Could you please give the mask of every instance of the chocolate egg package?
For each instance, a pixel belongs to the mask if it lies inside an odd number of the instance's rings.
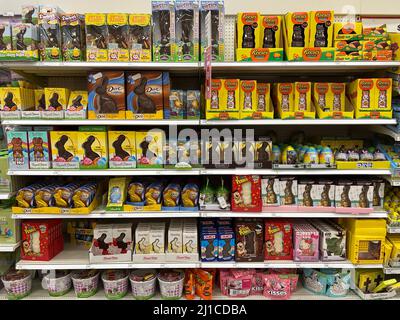
[[[41,207],[50,207],[54,206],[54,195],[56,188],[60,187],[60,185],[58,184],[50,184],[48,185],[37,190],[36,189],[35,195],[35,199],[36,207],[40,208]]]
[[[164,211],[168,211],[179,210],[181,192],[181,188],[180,184],[175,182],[170,182],[166,187],[163,192],[163,196],[162,209]]]
[[[194,182],[189,182],[182,188],[181,197],[181,203],[180,210],[183,211],[198,211],[199,193],[199,187],[198,183]]]
[[[161,210],[161,202],[164,186],[164,182],[162,181],[157,181],[149,184],[146,189],[145,194],[145,200],[144,205],[150,210]]]
[[[79,188],[81,184],[79,183],[71,183],[66,185],[55,188],[53,197],[54,199],[54,204],[56,207],[65,208],[71,208],[73,204],[72,199],[75,190]]]
[[[148,183],[149,182],[145,180],[141,181],[136,180],[134,181],[133,181],[129,184],[128,189],[127,203],[135,205],[139,205],[143,206],[144,205],[145,197],[145,191]]]
[[[37,183],[23,188],[18,191],[16,197],[16,205],[21,208],[32,208],[36,207],[35,199],[35,195],[36,191],[45,186],[47,184],[41,183]]]
[[[82,186],[75,190],[72,199],[74,208],[84,208],[89,207],[92,201],[94,200],[96,192],[98,186],[96,182],[91,182]]]

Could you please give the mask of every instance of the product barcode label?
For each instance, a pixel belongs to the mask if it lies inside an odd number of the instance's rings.
[[[249,295],[249,290],[245,290],[233,289],[229,289],[229,296],[245,295],[245,296]]]

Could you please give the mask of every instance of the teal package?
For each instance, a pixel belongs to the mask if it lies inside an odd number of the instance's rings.
[[[28,144],[28,137],[26,131],[7,131],[8,156],[9,170],[29,170]]]
[[[50,168],[50,158],[49,140],[49,136],[47,131],[29,131],[28,134],[29,159],[29,164],[31,169],[46,169]]]

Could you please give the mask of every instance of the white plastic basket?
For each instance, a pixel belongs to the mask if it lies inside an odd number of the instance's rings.
[[[64,295],[71,289],[72,283],[71,278],[71,274],[69,273],[61,277],[57,277],[56,275],[50,273],[45,276],[44,277],[42,281],[42,287],[47,290],[50,296],[55,296],[55,297]]]
[[[32,285],[32,278],[31,273],[26,272],[24,277],[20,279],[12,280],[6,280],[6,275],[2,277],[2,281],[6,290],[8,299],[12,300],[16,300],[21,299],[29,295],[31,291]]]
[[[157,278],[158,278],[159,283],[161,296],[163,299],[172,300],[176,300],[181,298],[183,293],[184,281],[184,275],[182,272],[181,277],[181,279],[176,281],[165,281],[160,279],[159,274]]]
[[[152,269],[148,270],[142,270],[138,269],[140,270],[133,270],[129,278],[130,280],[132,290],[132,294],[136,300],[147,300],[151,298],[155,295],[156,285],[156,277],[154,276],[153,278],[146,281],[138,281],[132,280],[132,275],[140,275],[144,276],[145,274],[152,273],[156,276],[156,271]]]
[[[98,271],[94,276],[82,278],[82,272],[78,272],[71,273],[71,276],[76,296],[79,298],[87,298],[93,296],[97,291],[98,285],[99,275]]]
[[[105,296],[109,299],[114,299],[112,300],[120,299],[124,297],[128,291],[128,276],[126,273],[122,274],[120,274],[124,277],[118,279],[112,280],[106,279],[107,277],[107,272],[103,272],[102,275],[102,279],[104,287]]]

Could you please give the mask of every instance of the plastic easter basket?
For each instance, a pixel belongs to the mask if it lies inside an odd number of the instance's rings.
[[[6,280],[6,276],[2,276],[2,281],[4,285],[5,291],[6,289],[8,299],[11,300],[18,300],[23,298],[27,296],[31,293],[32,284],[32,280],[31,273],[26,273],[26,276],[20,279],[12,280]]]
[[[150,299],[155,295],[156,287],[156,277],[153,277],[153,278],[146,281],[136,281],[132,279],[132,275],[136,273],[138,273],[144,275],[145,272],[149,273],[152,272],[156,274],[155,270],[134,270],[136,271],[132,271],[131,276],[129,277],[131,285],[133,297],[138,300],[146,300]]]
[[[182,297],[184,282],[184,277],[183,272],[180,280],[174,281],[163,281],[158,274],[158,278],[157,276],[159,283],[161,296],[163,299],[170,300],[177,300],[181,298]]]
[[[110,277],[108,277],[106,272],[102,272],[102,278],[104,289],[105,295],[108,299],[115,300],[123,298],[127,293],[128,291],[128,277],[127,273],[121,274],[114,279],[110,279]]]
[[[99,274],[99,273],[94,274],[94,275],[89,277],[89,276],[82,277],[82,273],[80,272],[75,272],[71,275],[75,293],[77,298],[87,298],[92,296],[96,294],[98,286]]]
[[[50,296],[57,297],[62,296],[69,292],[72,286],[71,275],[70,273],[66,273],[65,275],[60,277],[52,276],[49,274],[44,277],[42,281],[42,288],[47,289]]]

